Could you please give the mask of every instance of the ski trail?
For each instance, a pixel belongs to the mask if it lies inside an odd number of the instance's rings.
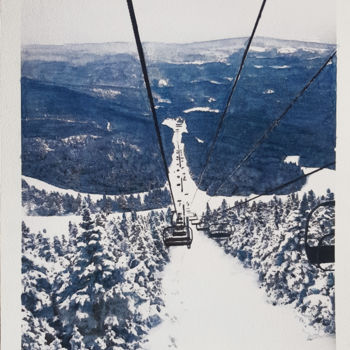
[[[244,350],[330,350],[335,348],[335,338],[329,336],[309,341],[293,308],[288,306],[273,306],[267,303],[264,291],[259,288],[256,274],[251,270],[246,269],[234,258],[225,254],[223,250],[212,240],[192,227],[194,235],[191,251],[184,247],[170,247],[170,262],[163,272],[163,281],[164,299],[167,311],[163,321],[160,325],[151,330],[148,343],[143,348],[149,350],[179,349],[184,350],[231,350],[235,349]],[[171,181],[175,184],[174,194],[177,201],[177,210],[181,211],[183,203],[188,211],[189,195],[193,195],[196,186],[191,178],[184,154],[184,146],[181,139],[183,132],[187,132],[185,122],[179,127],[174,119],[167,119],[163,122],[174,130],[173,142],[175,149],[170,170]],[[198,191],[197,206],[190,209],[198,214],[205,208],[208,198],[203,191]]]
[[[235,348],[242,350],[293,350],[297,349],[310,350],[327,350],[334,349],[335,342],[333,337],[326,337],[308,341],[294,310],[287,306],[272,306],[266,302],[265,292],[258,288],[257,276],[254,272],[243,268],[241,264],[230,256],[226,255],[216,243],[199,232],[194,230],[194,239],[191,250],[177,247],[171,248],[170,256],[171,261],[163,272],[163,289],[165,293],[166,317],[162,324],[150,331],[149,342],[144,349],[151,350],[178,349],[183,350],[210,350],[214,349],[231,350]]]

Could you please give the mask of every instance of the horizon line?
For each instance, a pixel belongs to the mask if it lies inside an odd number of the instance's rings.
[[[133,40],[128,41],[116,41],[94,42],[70,42],[57,44],[47,43],[33,43],[25,44],[21,43],[21,48],[32,46],[62,46],[85,45],[92,45],[115,44],[134,44]],[[152,41],[143,41],[143,44],[151,44],[174,45],[191,45],[201,43],[207,43],[223,41],[228,40],[232,40],[234,39],[241,40],[249,38],[249,36],[241,36],[237,37],[233,37],[217,39],[204,40],[200,41],[180,42],[174,42]],[[257,36],[253,39],[268,39],[284,41],[295,42],[310,43],[324,45],[328,45],[337,46],[337,42],[333,43],[327,42],[301,40],[297,39],[287,39],[275,37],[263,36]]]

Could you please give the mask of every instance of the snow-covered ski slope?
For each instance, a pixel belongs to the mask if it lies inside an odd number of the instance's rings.
[[[22,217],[26,225],[29,226],[32,233],[41,233],[48,237],[52,238],[56,236],[59,237],[64,236],[68,237],[69,233],[68,226],[69,228],[69,221],[73,224],[79,225],[81,223],[82,219],[81,215],[73,215],[51,216],[33,216],[27,215],[23,209]],[[109,219],[119,219],[122,217],[123,213],[113,213],[109,215]],[[137,213],[148,215],[151,211],[158,212],[164,210],[162,209],[155,209],[151,210],[140,211]],[[131,212],[124,213],[127,218],[130,218]]]
[[[186,161],[184,144],[182,142],[182,133],[188,133],[185,120],[181,126],[176,126],[176,119],[167,118],[163,124],[173,129],[174,133],[172,141],[174,145],[174,153],[172,157],[172,162],[169,168],[170,175],[170,179],[173,185],[176,199],[176,201],[180,199],[182,203],[190,205],[191,213],[195,213],[199,216],[205,211],[207,202],[209,202],[211,208],[219,208],[224,198],[228,205],[232,205],[239,200],[245,200],[255,196],[255,193],[248,197],[244,196],[234,196],[230,197],[220,196],[208,196],[206,192],[197,189],[196,183],[192,180],[191,174]],[[312,189],[317,196],[325,195],[328,188],[332,188],[335,181],[335,171],[329,169],[325,169],[312,175],[306,179],[306,183],[298,193],[301,196]],[[178,170],[178,163],[176,149],[180,150],[182,156],[180,172]],[[274,195],[261,196],[258,201],[270,201]],[[302,167],[304,173],[309,173],[317,168],[310,168]],[[181,186],[177,186],[182,176],[183,180],[183,192],[179,191]],[[287,198],[287,195],[278,195],[282,200]],[[286,162],[291,160],[287,157]],[[194,192],[196,195],[193,201]]]
[[[235,259],[228,255],[213,241],[194,229],[194,240],[190,251],[185,247],[172,247],[170,254],[170,262],[163,272],[163,281],[164,299],[167,312],[162,323],[151,331],[146,349],[151,350],[177,349],[182,350],[283,350],[328,350],[335,349],[335,338],[331,336],[309,340],[293,308],[286,306],[274,306],[266,302],[265,292],[258,287],[257,275],[253,271],[246,269]]]
[[[308,350],[328,350],[335,349],[335,337],[331,336],[311,339],[303,328],[294,309],[289,306],[275,306],[268,304],[264,291],[259,289],[257,276],[253,271],[246,269],[235,259],[228,255],[213,241],[193,227],[194,236],[191,250],[181,247],[171,247],[170,262],[163,272],[163,282],[164,298],[167,312],[162,323],[151,331],[146,349],[151,350],[178,349],[183,350],[210,350],[214,349],[227,350],[237,349],[244,350],[293,350],[297,349]],[[196,190],[196,186],[190,175],[184,154],[184,146],[181,140],[182,133],[187,131],[185,122],[179,127],[174,120],[168,119],[163,123],[174,130],[173,142],[175,150],[170,168],[171,181],[174,185],[174,194],[180,211],[182,202],[193,212],[201,214],[209,198],[204,192],[199,189],[193,207],[188,201]],[[321,188],[325,178],[320,179],[316,191],[324,193],[328,186]],[[223,197],[212,199],[211,203],[218,207]],[[230,205],[236,198],[226,198]],[[183,156],[180,165],[176,154]],[[302,192],[309,190],[309,185],[305,185]],[[181,178],[183,182],[183,190],[181,191]],[[332,176],[331,170],[328,175]]]
[[[258,286],[258,277],[253,271],[246,269],[235,259],[225,254],[222,248],[193,227],[194,238],[191,250],[184,247],[170,247],[171,260],[162,273],[164,297],[166,311],[163,322],[151,331],[148,344],[143,347],[148,350],[163,350],[167,349],[192,350],[226,349],[253,350],[307,349],[328,350],[335,349],[335,337],[329,336],[310,340],[293,308],[288,306],[273,306],[267,303],[265,293]],[[182,133],[187,132],[186,123],[176,126],[176,119],[167,119],[163,123],[174,130],[173,143],[175,148],[170,169],[170,176],[173,186],[178,210],[182,212],[182,205],[199,216],[204,210],[208,199],[212,208],[220,206],[223,198],[231,205],[241,197],[210,197],[205,192],[198,190],[194,203],[190,206],[193,195],[197,188],[192,178],[186,161],[182,139]],[[34,233],[45,228],[49,236],[67,234],[69,220],[76,224],[82,220],[80,216],[45,217],[27,216],[24,220]],[[334,170],[323,170],[309,178],[301,193],[313,189],[317,195],[325,194],[326,190],[333,182]],[[48,191],[57,189],[46,186],[44,182],[42,186]],[[269,195],[258,200],[270,200]],[[38,182],[31,182],[30,184],[40,187]],[[112,215],[121,216],[120,212]],[[313,170],[305,168],[306,172]]]
[[[33,186],[37,189],[40,190],[44,190],[48,193],[56,192],[62,195],[63,195],[67,194],[72,196],[77,197],[79,193],[82,197],[82,198],[86,198],[88,195],[93,201],[99,200],[103,198],[103,194],[84,193],[80,192],[74,190],[61,188],[38,179],[22,175],[22,179],[26,181],[29,186]],[[137,192],[139,193],[135,193],[131,194],[136,196],[140,195],[141,200],[143,200],[144,196],[149,192]],[[117,198],[124,195],[108,195],[105,197],[110,198]]]

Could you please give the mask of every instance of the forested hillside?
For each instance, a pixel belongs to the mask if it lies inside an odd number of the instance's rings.
[[[334,275],[333,271],[324,271],[314,265],[310,264],[306,257],[304,246],[305,223],[308,212],[322,201],[335,199],[333,194],[330,190],[325,197],[316,197],[312,190],[301,198],[296,194],[289,195],[287,200],[283,201],[277,197],[267,202],[255,202],[242,205],[236,202],[237,207],[221,215],[220,210],[225,210],[227,206],[225,201],[218,211],[212,211],[208,208],[202,219],[205,224],[213,228],[218,224],[223,224],[226,230],[231,230],[229,238],[218,241],[227,254],[239,259],[246,268],[250,268],[256,271],[259,277],[260,286],[265,289],[270,302],[274,305],[282,304],[290,304],[297,309],[302,320],[311,327],[311,332],[318,334],[335,332],[335,320]],[[334,226],[334,209],[326,208],[317,215],[312,223],[315,234],[321,234]],[[322,266],[328,269],[333,266]]]
[[[51,216],[75,214],[78,215],[85,205],[92,213],[103,212],[109,214],[113,212],[122,212],[139,211],[157,209],[167,207],[170,203],[170,194],[167,188],[163,189],[154,189],[145,194],[141,200],[141,195],[109,196],[103,195],[101,199],[93,200],[90,195],[83,197],[79,193],[75,196],[67,193],[63,195],[58,192],[53,191],[49,192],[43,189],[39,190],[34,186],[29,186],[25,180],[22,180],[22,205],[27,215]]]
[[[163,308],[161,280],[158,273],[168,261],[168,254],[162,242],[160,226],[166,221],[164,213],[151,213],[147,215],[132,215],[130,219],[123,218],[116,220],[112,220],[102,214],[91,215],[89,208],[83,208],[80,226],[70,224],[69,235],[50,239],[43,233],[33,233],[23,222],[22,227],[22,309],[23,313],[22,334],[22,349],[34,350],[65,349],[77,350],[84,349],[139,349],[149,329],[160,322],[160,316]]]
[[[87,193],[124,194],[140,192],[162,187],[165,180],[139,63],[133,46],[122,43],[48,46],[31,46],[23,48],[22,75],[22,149],[23,174],[57,186]],[[269,125],[277,118],[333,52],[334,45],[262,38],[255,38],[251,47],[213,156],[200,187],[213,193]],[[189,134],[184,135],[187,157],[191,172],[196,182],[205,162],[207,152],[223,110],[244,50],[245,37],[190,44],[166,44],[148,43],[145,47],[151,83],[159,121],[180,116],[186,121]],[[246,195],[263,192],[302,173],[301,167],[318,167],[333,162],[335,145],[336,59],[335,57],[280,124],[268,140],[218,193],[228,195]],[[169,128],[160,125],[168,163],[173,149]],[[300,165],[287,164],[283,161],[287,155],[300,155]],[[300,189],[303,183],[299,182],[285,189],[285,193]]]

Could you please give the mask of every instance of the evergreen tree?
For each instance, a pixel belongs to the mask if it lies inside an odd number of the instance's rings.
[[[86,350],[85,344],[83,338],[83,337],[79,331],[78,327],[75,325],[74,325],[72,333],[72,336],[69,343],[70,343],[70,349],[73,350]]]
[[[327,189],[326,199],[327,201],[332,200],[334,200],[334,193],[329,189]]]

